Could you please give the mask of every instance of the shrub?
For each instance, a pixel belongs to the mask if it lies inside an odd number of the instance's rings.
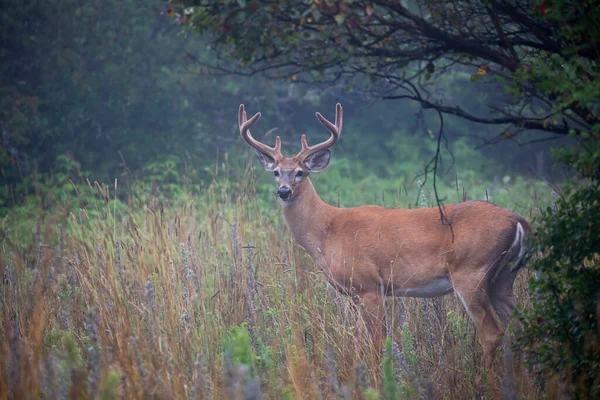
[[[583,399],[600,398],[600,223],[600,184],[596,181],[579,189],[566,199],[560,199],[553,206],[543,210],[537,221],[538,227],[531,251],[539,255],[530,265],[535,277],[530,280],[530,291],[533,301],[532,307],[518,314],[523,327],[518,336],[518,342],[524,347],[527,357],[526,364],[541,378],[556,378],[566,384],[565,389],[575,397]]]

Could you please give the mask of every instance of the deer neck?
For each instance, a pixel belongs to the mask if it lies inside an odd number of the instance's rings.
[[[331,221],[338,209],[329,205],[322,200],[317,193],[310,179],[307,177],[297,189],[298,191],[293,201],[285,203],[281,202],[287,224],[299,245],[305,248],[314,260],[320,258],[321,251],[323,247],[323,242],[326,237]]]

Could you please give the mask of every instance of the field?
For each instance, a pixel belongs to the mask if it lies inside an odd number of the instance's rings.
[[[39,197],[33,211],[9,213],[3,221],[0,236],[0,324],[0,398],[199,398],[208,399],[355,398],[428,398],[443,399],[502,398],[502,354],[498,355],[492,376],[485,376],[474,326],[454,294],[433,300],[387,298],[386,304],[393,343],[382,359],[373,354],[364,338],[366,330],[356,303],[332,290],[304,251],[295,245],[276,202],[271,183],[248,166],[242,184],[229,180],[226,173],[218,172],[210,185],[182,191],[174,201],[154,192],[121,194],[118,185],[74,185],[51,202]],[[378,192],[367,185],[335,186],[327,171],[315,186],[327,201],[347,206],[372,203],[406,207],[434,203],[429,182],[419,191],[417,185],[386,182]],[[512,179],[496,184],[492,200],[531,218],[539,207],[550,203],[549,189],[538,183]],[[441,185],[440,192],[452,201],[484,196],[491,183],[457,177],[455,184]],[[532,379],[523,368],[516,370],[516,385],[522,398],[533,399],[539,397]],[[528,304],[526,284],[530,272],[524,270],[517,281],[516,291],[521,307]]]

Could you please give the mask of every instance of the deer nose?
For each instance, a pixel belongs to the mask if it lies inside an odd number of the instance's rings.
[[[290,188],[285,186],[283,186],[278,189],[277,194],[282,200],[287,200],[292,194],[292,192]]]

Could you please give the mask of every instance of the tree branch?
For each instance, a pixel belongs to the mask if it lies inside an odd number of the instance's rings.
[[[383,99],[407,99],[419,102],[425,109],[434,109],[442,113],[455,115],[473,122],[496,125],[505,124],[512,124],[527,129],[543,130],[563,135],[568,135],[571,128],[563,125],[559,126],[549,126],[543,121],[546,119],[529,119],[524,117],[510,116],[499,118],[484,118],[475,116],[464,111],[457,107],[451,107],[433,103],[425,99],[412,95],[399,95],[397,96],[383,96]]]

